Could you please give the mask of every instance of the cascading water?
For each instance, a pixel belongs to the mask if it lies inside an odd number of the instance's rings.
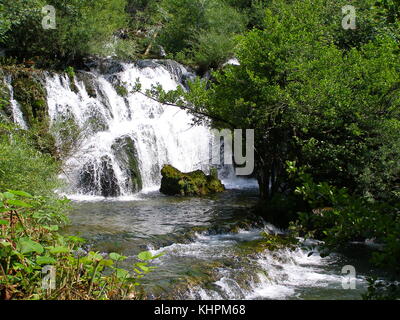
[[[71,81],[67,75],[47,74],[46,84],[49,112],[52,124],[70,122],[74,123],[79,133],[79,146],[65,161],[64,172],[69,181],[70,189],[68,193],[109,196],[129,195],[141,189],[150,189],[159,187],[161,178],[160,171],[163,165],[168,163],[183,171],[208,170],[209,164],[209,147],[211,136],[209,129],[201,126],[191,126],[192,118],[187,112],[174,107],[161,105],[139,93],[131,93],[137,78],[142,85],[143,91],[158,83],[166,90],[172,90],[184,84],[184,79],[193,76],[184,67],[174,62],[166,61],[158,63],[154,61],[143,61],[136,64],[120,64],[113,70],[101,71],[99,67],[88,73],[76,77]],[[62,136],[56,136],[59,145],[64,144]]]
[[[14,91],[12,86],[10,76],[5,79],[6,86],[8,87],[10,95],[10,102],[12,114],[12,116],[14,123],[18,124],[21,128],[26,129],[28,128],[23,116],[19,103],[14,99]]]

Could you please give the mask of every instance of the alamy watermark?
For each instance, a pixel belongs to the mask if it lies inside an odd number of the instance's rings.
[[[221,164],[221,150],[223,147],[223,165],[229,165],[236,164],[235,173],[239,176],[247,176],[252,174],[255,166],[254,155],[255,146],[254,145],[254,129],[245,129],[245,148],[243,148],[243,142],[244,138],[242,129],[234,129],[233,131],[228,129],[219,130],[213,129],[212,132],[214,138],[212,146],[212,164],[217,165]],[[243,155],[243,150],[246,153]],[[222,137],[223,142],[220,141]]]
[[[56,24],[56,9],[51,5],[47,5],[42,8],[42,14],[44,14],[45,15],[42,20],[42,25],[43,29],[47,30],[50,29],[56,29],[57,25]]]
[[[52,290],[56,289],[56,267],[55,267],[51,265],[47,265],[42,268],[42,274],[44,275],[42,279],[42,289],[48,290],[48,289]]]
[[[352,29],[350,30],[355,30],[356,28],[356,10],[354,6],[352,5],[347,5],[343,7],[342,8],[342,13],[345,15],[342,20],[342,25],[343,29],[347,30]]]
[[[350,265],[347,265],[343,267],[341,273],[346,275],[347,276],[343,276],[342,283],[342,288],[346,290],[352,290],[356,289],[356,270],[354,266]]]

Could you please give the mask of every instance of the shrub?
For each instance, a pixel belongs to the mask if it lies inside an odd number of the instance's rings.
[[[0,190],[14,189],[21,190],[28,190],[35,195],[52,195],[54,189],[60,187],[60,182],[57,176],[60,168],[58,163],[50,155],[42,153],[35,148],[31,134],[11,125],[0,124]]]
[[[2,299],[114,299],[139,298],[139,293],[135,288],[140,285],[139,280],[146,274],[152,271],[154,267],[147,266],[149,261],[162,255],[153,256],[150,252],[143,252],[138,255],[139,261],[134,264],[132,273],[119,267],[119,263],[127,258],[117,253],[110,253],[106,255],[91,251],[87,252],[80,247],[84,240],[74,236],[63,236],[58,233],[59,223],[68,221],[56,207],[46,208],[48,202],[46,198],[33,196],[25,192],[9,190],[0,194],[0,295]],[[43,286],[43,277],[46,270],[54,270],[55,289],[50,286]],[[65,210],[68,200],[58,200]],[[51,211],[55,216],[49,219],[47,213]]]

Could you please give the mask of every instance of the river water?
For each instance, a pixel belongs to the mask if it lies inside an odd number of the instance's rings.
[[[277,234],[285,232],[266,222],[255,213],[254,207],[258,200],[257,189],[249,187],[242,189],[231,189],[221,194],[198,198],[171,197],[165,196],[155,190],[140,193],[134,196],[113,199],[91,198],[77,198],[73,204],[74,209],[70,216],[72,223],[64,232],[81,236],[87,239],[91,249],[103,252],[118,252],[129,257],[122,267],[129,268],[135,260],[135,256],[142,250],[151,250],[154,254],[165,252],[163,256],[153,261],[152,265],[158,268],[152,273],[147,275],[143,283],[146,298],[153,299],[347,299],[360,299],[367,286],[366,277],[377,274],[366,261],[367,256],[365,247],[360,245],[350,248],[347,253],[333,253],[323,259],[318,252],[318,242],[301,239],[296,248],[284,248],[277,250],[257,250],[257,241],[262,239],[261,233]],[[342,286],[344,276],[341,272],[344,265],[353,265],[356,270],[356,289],[345,290]]]

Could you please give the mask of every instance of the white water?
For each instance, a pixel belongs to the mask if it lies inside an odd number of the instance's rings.
[[[322,258],[314,247],[316,243],[312,243],[313,247],[306,247],[311,244],[300,239],[305,248],[297,247],[293,250],[285,248],[274,251],[267,250],[241,259],[233,248],[240,243],[260,239],[260,231],[277,234],[283,232],[268,223],[263,229],[241,230],[237,233],[231,234],[205,235],[197,234],[194,242],[187,244],[176,243],[157,250],[149,250],[154,254],[167,253],[155,262],[162,268],[173,257],[188,257],[212,261],[216,259],[239,259],[237,266],[218,268],[218,280],[213,283],[215,289],[206,288],[201,285],[190,288],[184,298],[205,300],[222,299],[238,299],[242,300],[261,299],[303,299],[304,291],[331,290],[337,294],[339,299],[345,297],[347,293],[342,287],[343,276],[337,265],[339,261],[339,257],[333,254],[328,257]],[[357,275],[357,286],[361,291],[367,284],[365,276]],[[243,279],[248,276],[247,285],[243,286]]]
[[[14,92],[13,88],[11,84],[11,80],[8,76],[5,81],[10,93],[10,102],[12,110],[12,114],[14,123],[18,124],[22,129],[26,129],[28,128],[23,116],[20,105],[19,104],[14,98]]]
[[[85,194],[78,186],[79,176],[86,165],[90,163],[95,166],[95,171],[101,171],[101,158],[107,156],[121,190],[121,196],[131,195],[133,191],[126,187],[124,182],[128,179],[125,172],[118,163],[112,150],[112,146],[118,138],[129,137],[134,141],[137,151],[144,190],[152,190],[159,186],[161,178],[160,171],[164,164],[170,164],[182,171],[191,171],[197,169],[207,170],[209,162],[209,146],[211,135],[207,127],[191,126],[192,118],[184,111],[174,107],[162,105],[138,93],[130,93],[137,78],[142,85],[142,91],[150,89],[152,84],[160,83],[165,90],[174,90],[180,83],[177,75],[172,73],[163,66],[139,68],[131,64],[124,64],[123,71],[109,75],[103,75],[93,71],[94,79],[94,84],[97,94],[96,98],[90,97],[83,82],[75,80],[75,84],[78,89],[77,93],[71,90],[69,80],[65,75],[48,75],[47,80],[47,86],[49,113],[53,123],[61,119],[73,116],[85,136],[78,150],[65,161],[65,171],[71,185],[70,193]],[[88,123],[94,119],[106,123],[107,129],[96,132],[88,128]],[[110,81],[121,83],[129,92],[126,97],[120,97]],[[179,72],[189,73],[181,66]],[[88,193],[92,195],[99,195],[94,192]]]

